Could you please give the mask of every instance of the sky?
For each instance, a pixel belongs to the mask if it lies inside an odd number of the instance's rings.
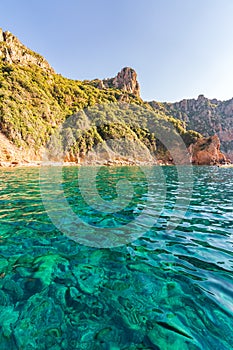
[[[152,100],[173,102],[186,98],[197,98],[198,94],[203,94],[207,97],[225,100],[233,97],[233,0],[80,0],[8,0],[1,3],[0,18],[0,27],[13,33],[28,47],[44,56],[58,73],[70,78],[78,80],[113,77],[126,65],[136,70],[141,88],[141,95],[144,100]]]

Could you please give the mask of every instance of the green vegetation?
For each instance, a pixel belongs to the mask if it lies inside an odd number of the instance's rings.
[[[181,135],[187,146],[200,136],[197,132],[187,131],[184,123],[166,114],[161,104],[160,108],[154,111],[152,106],[133,95],[123,91],[111,88],[102,90],[96,87],[98,81],[76,81],[68,79],[32,64],[25,65],[9,64],[1,60],[0,65],[0,129],[15,145],[24,149],[32,148],[37,152],[51,137],[61,124],[68,120],[68,125],[63,127],[61,139],[74,157],[85,155],[93,147],[107,139],[123,137],[137,139],[149,148],[152,152],[156,152],[162,147],[157,139],[159,130],[168,128],[168,123],[172,124],[177,133]],[[73,125],[69,125],[71,121],[69,117],[75,114]],[[87,109],[82,118],[80,113],[83,109]],[[90,125],[89,129],[83,127],[83,123]]]
[[[3,133],[18,146],[33,146],[37,149],[44,145],[48,138],[53,132],[67,117],[84,108],[99,103],[117,102],[117,99],[124,94],[119,91],[110,89],[106,91],[97,89],[89,83],[84,83],[67,79],[57,74],[50,74],[35,65],[30,67],[16,65],[12,65],[0,62],[0,127]]]
[[[49,143],[50,154],[52,159],[59,159],[60,156],[70,154],[72,159],[76,160],[78,157],[82,157],[95,147],[102,145],[103,149],[108,143],[108,150],[110,145],[111,152],[118,152],[122,155],[130,154],[130,149],[127,154],[126,148],[136,147],[141,152],[146,147],[153,156],[163,156],[163,158],[170,158],[166,150],[176,147],[181,147],[180,141],[182,137],[185,144],[188,145],[196,140],[200,135],[193,131],[187,131],[183,126],[182,122],[162,114],[156,113],[152,110],[148,109],[146,105],[140,105],[124,103],[108,103],[99,105],[95,105],[77,113],[66,119],[60,130],[59,128]],[[123,146],[119,145],[123,142]]]

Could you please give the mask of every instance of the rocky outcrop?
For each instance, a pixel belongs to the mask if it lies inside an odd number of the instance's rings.
[[[230,163],[230,162],[226,157],[220,150],[220,141],[217,135],[216,135],[206,138],[202,138],[198,140],[195,144],[190,145],[189,150],[192,164],[197,165],[217,165]]]
[[[135,70],[129,67],[125,67],[118,73],[116,77],[99,81],[99,86],[97,86],[101,89],[108,88],[114,88],[122,90],[132,94],[138,97],[140,97],[140,88],[139,84],[137,80],[137,74]]]
[[[54,71],[45,58],[29,49],[22,44],[17,37],[8,31],[3,32],[0,28],[0,59],[7,63],[12,64],[18,64],[26,66],[32,64],[37,66],[50,73],[54,73]]]
[[[40,156],[36,155],[34,151],[30,149],[26,151],[21,149],[17,147],[0,132],[0,167],[11,167],[23,165],[26,166],[34,166],[39,164],[40,162]]]
[[[197,99],[185,99],[179,102],[173,103],[164,103],[163,106],[166,112],[172,116],[185,122],[188,129],[197,131],[206,137],[216,135],[219,137],[222,151],[233,161],[233,99],[226,101],[220,101],[216,99],[208,99],[203,95],[199,95]],[[151,105],[156,110],[156,105],[152,101]]]

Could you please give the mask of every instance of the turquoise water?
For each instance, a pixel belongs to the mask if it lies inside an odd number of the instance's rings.
[[[232,349],[233,339],[233,282],[232,278],[233,262],[233,168],[199,167],[193,168],[193,190],[190,202],[187,193],[180,193],[176,167],[154,168],[154,178],[150,195],[148,181],[142,169],[125,167],[121,168],[99,168],[96,180],[96,188],[108,207],[117,197],[117,181],[128,177],[133,185],[133,197],[123,209],[115,212],[100,211],[86,203],[78,186],[78,168],[63,168],[63,181],[61,187],[73,213],[86,223],[86,232],[82,233],[91,243],[100,230],[116,228],[120,236],[120,228],[137,219],[146,207],[145,221],[154,218],[154,225],[135,226],[128,244],[114,246],[117,238],[103,241],[104,246],[108,242],[111,247],[100,248],[79,244],[78,224],[73,240],[56,228],[44,208],[41,197],[41,186],[47,189],[47,203],[54,201],[51,185],[54,181],[43,174],[39,183],[39,169],[0,170],[0,227],[0,349],[14,350],[45,349],[125,349],[177,349],[182,350],[191,349]],[[180,220],[172,230],[166,230],[173,209],[173,216]],[[85,190],[92,196],[94,188],[86,186]],[[69,217],[64,219],[64,227],[70,226]],[[161,177],[161,170],[166,181],[166,192]],[[176,205],[179,194],[182,200]],[[90,176],[93,169],[89,168]]]

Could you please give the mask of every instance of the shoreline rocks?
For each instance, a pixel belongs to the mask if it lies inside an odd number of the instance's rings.
[[[189,148],[190,155],[191,157],[191,161],[193,165],[221,165],[230,164],[231,162],[220,150],[220,141],[218,136],[214,135],[206,138],[202,138],[198,140],[195,144],[191,144]]]
[[[45,166],[151,166],[156,165],[160,166],[173,165],[185,165],[178,157],[178,163],[175,164],[173,159],[166,156],[163,158],[155,158],[151,156],[150,159],[132,158],[126,157],[122,157],[118,155],[114,155],[110,158],[96,158],[91,157],[77,158],[75,161],[65,157],[63,161],[49,160],[46,163],[39,155],[35,159],[35,155],[32,159],[24,157],[23,159],[23,153],[20,157],[20,151],[16,152],[12,152],[12,156],[9,160],[0,153],[0,168],[26,167]],[[186,164],[187,165],[202,165],[229,166],[233,163],[220,151],[220,141],[218,136],[214,135],[206,138],[200,138],[193,144],[191,144],[187,150],[190,156],[190,163]]]

